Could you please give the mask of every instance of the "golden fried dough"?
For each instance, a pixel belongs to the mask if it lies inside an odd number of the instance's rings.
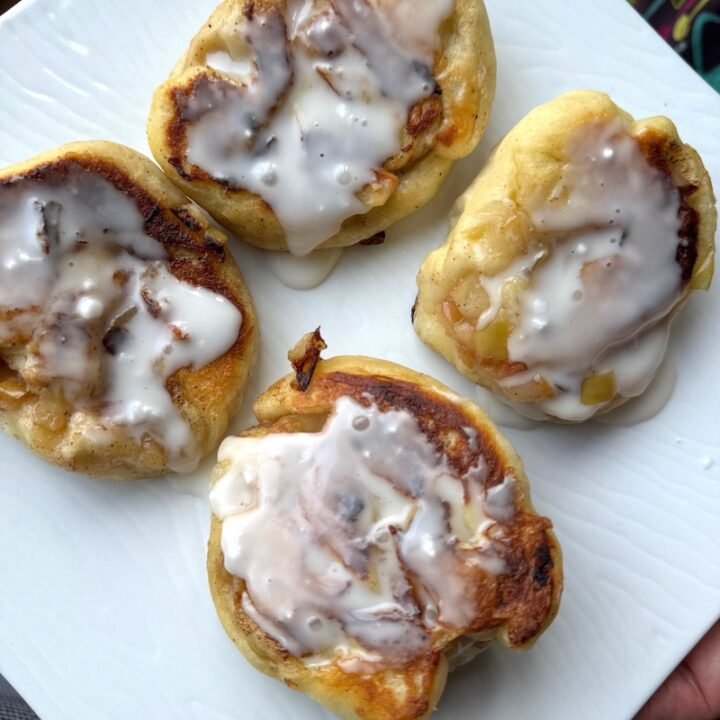
[[[303,255],[317,247],[346,247],[373,237],[432,199],[454,160],[467,155],[477,144],[487,124],[495,88],[495,55],[483,0],[386,0],[227,0],[219,5],[167,79],[155,92],[148,124],[149,143],[158,162],[175,183],[240,238],[259,247]]]
[[[216,446],[238,404],[255,358],[258,333],[253,304],[238,269],[225,246],[225,236],[144,156],[126,147],[108,142],[82,142],[66,145],[0,171],[0,426],[42,457],[64,468],[102,477],[132,479],[191,469]]]
[[[603,93],[579,90],[562,96],[532,111],[499,144],[485,168],[458,202],[448,241],[425,259],[418,276],[419,291],[413,324],[422,341],[449,360],[465,376],[495,393],[523,414],[533,418],[577,422],[614,408],[646,391],[663,359],[671,323],[693,289],[708,289],[712,278],[717,214],[710,179],[697,152],[682,142],[673,123],[664,116],[635,121]]]
[[[441,696],[449,669],[469,659],[493,640],[516,650],[530,647],[556,615],[562,587],[561,553],[549,521],[534,512],[522,463],[512,448],[482,412],[429,377],[389,362],[363,357],[339,357],[315,363],[322,344],[315,335],[292,354],[298,374],[285,377],[260,396],[253,407],[260,424],[223,443],[212,478],[211,503],[214,513],[208,552],[209,583],[219,617],[228,635],[256,668],[307,694],[347,720],[418,720],[429,716]]]

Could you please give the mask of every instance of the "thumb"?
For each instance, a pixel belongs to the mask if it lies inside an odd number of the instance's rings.
[[[650,699],[634,720],[718,720],[720,716],[720,622],[718,622]]]

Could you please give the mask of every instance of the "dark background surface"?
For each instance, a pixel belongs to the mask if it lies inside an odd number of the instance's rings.
[[[635,8],[675,50],[687,62],[711,85],[720,92],[720,0],[640,0],[628,0]]]

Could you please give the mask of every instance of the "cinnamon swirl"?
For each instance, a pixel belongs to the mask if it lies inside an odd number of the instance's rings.
[[[435,194],[453,161],[472,151],[485,129],[494,94],[496,60],[483,0],[287,0],[225,0],[215,11],[164,84],[155,93],[148,126],[149,143],[156,158],[172,181],[242,239],[259,247],[304,255],[317,248],[348,246],[374,236],[424,204]]]
[[[238,404],[255,355],[257,332],[253,305],[239,271],[223,244],[226,236],[208,224],[207,216],[184,197],[147,158],[128,148],[108,142],[85,142],[64,146],[0,172],[0,426],[44,458],[64,468],[110,478],[136,478],[195,468],[200,458],[216,446]]]

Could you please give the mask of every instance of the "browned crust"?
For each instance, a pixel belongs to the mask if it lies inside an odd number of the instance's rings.
[[[376,246],[384,244],[386,237],[386,231],[380,231],[372,236],[360,241],[359,241],[358,245],[363,246]]]
[[[256,401],[254,408],[260,424],[242,434],[257,437],[274,432],[319,431],[338,397],[350,397],[362,405],[376,404],[381,410],[402,409],[413,414],[426,437],[444,454],[451,467],[461,476],[483,456],[488,469],[484,487],[494,487],[510,472],[516,479],[516,513],[512,519],[501,524],[502,535],[494,540],[494,549],[506,563],[507,571],[497,577],[480,571],[474,574],[476,614],[473,623],[462,630],[446,631],[434,638],[432,650],[405,663],[366,675],[347,673],[337,666],[310,670],[267,636],[244,614],[240,602],[245,583],[225,571],[220,544],[221,523],[214,518],[208,558],[211,588],[218,612],[227,631],[251,662],[264,672],[306,692],[343,717],[379,720],[419,720],[433,709],[444,684],[447,665],[445,650],[458,636],[469,633],[489,634],[511,648],[525,649],[533,643],[556,615],[562,588],[561,554],[549,520],[534,513],[522,465],[509,444],[476,406],[453,395],[436,381],[397,365],[368,358],[335,358],[319,362],[306,390],[300,391],[292,374],[277,382]],[[401,699],[391,688],[400,685],[406,689]],[[473,428],[478,435],[474,441],[464,429]]]
[[[316,367],[320,359],[320,354],[327,346],[320,333],[320,326],[314,332],[306,334],[288,353],[288,358],[292,365],[296,375],[296,383],[300,390],[306,390],[311,380]]]
[[[206,75],[200,75],[193,78],[187,85],[168,91],[173,106],[172,118],[166,128],[166,138],[168,153],[167,162],[175,169],[182,178],[189,181],[196,180],[209,180],[227,187],[229,184],[219,179],[213,179],[208,173],[193,165],[189,166],[185,162],[185,157],[187,153],[187,128],[189,121],[183,117],[181,110],[183,101],[188,99],[196,90],[197,84],[202,80],[208,83],[209,79]]]
[[[179,279],[223,296],[240,310],[243,322],[235,342],[223,355],[201,369],[181,368],[168,379],[166,387],[175,404],[188,421],[203,455],[215,446],[240,401],[248,375],[255,361],[259,333],[253,303],[233,258],[225,249],[225,235],[208,224],[206,217],[172,186],[148,159],[132,150],[113,143],[89,142],[64,146],[0,173],[0,190],[27,182],[61,185],[71,173],[84,172],[102,177],[135,203],[144,220],[144,231],[163,246],[167,254],[170,271]],[[101,477],[132,479],[169,473],[167,452],[156,441],[148,440],[139,445],[129,437],[119,438],[107,446],[94,448],[83,447],[69,453],[60,450],[71,409],[64,408],[65,421],[57,423],[57,429],[39,441],[32,428],[53,390],[31,388],[24,400],[31,428],[19,430],[12,421],[13,408],[0,409],[0,424],[45,458],[67,469]]]
[[[680,199],[680,207],[678,211],[678,217],[680,221],[679,238],[676,254],[676,260],[682,271],[681,280],[683,289],[689,283],[693,276],[699,255],[700,215],[692,204],[692,197],[699,190],[699,186],[685,181],[681,185],[675,175],[672,160],[682,149],[682,145],[655,129],[651,128],[635,139],[648,164],[666,176],[669,184],[678,191]]]
[[[442,92],[438,91],[437,93],[416,103],[410,110],[406,126],[406,130],[412,138],[416,138],[426,132],[430,131],[438,125],[444,118],[444,112],[441,100],[439,96]]]
[[[11,186],[27,181],[53,185],[61,185],[69,175],[79,170],[98,175],[106,180],[128,197],[134,201],[144,220],[144,229],[147,234],[162,244],[171,258],[177,256],[180,249],[190,250],[196,256],[213,263],[205,238],[200,239],[197,234],[202,227],[187,211],[179,210],[171,214],[152,196],[115,163],[93,155],[80,155],[72,154],[34,167],[30,170],[12,176],[0,178],[0,187]],[[224,248],[220,256],[224,259]]]

